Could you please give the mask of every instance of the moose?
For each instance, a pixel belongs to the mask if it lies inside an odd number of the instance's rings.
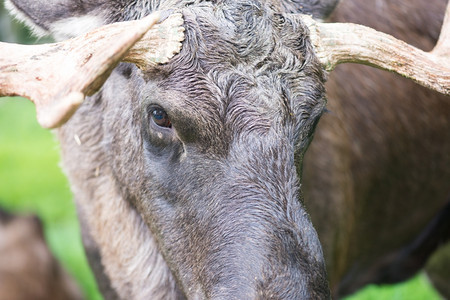
[[[53,255],[45,242],[42,222],[36,215],[14,215],[0,208],[0,299],[21,300],[33,299],[38,300],[79,300],[83,299],[80,291],[72,278],[65,271]]]
[[[347,295],[367,284],[402,281],[424,267],[428,258],[449,239],[450,103],[445,95],[450,94],[448,40],[450,11],[443,0],[359,1],[355,0],[293,1],[248,0],[184,1],[64,1],[12,0],[6,3],[13,14],[43,34],[52,34],[60,42],[48,45],[28,46],[0,44],[0,95],[23,95],[35,102],[39,121],[45,127],[53,127],[60,142],[63,168],[69,179],[77,207],[86,253],[105,299],[325,299]],[[428,269],[438,289],[445,294],[445,273]],[[340,22],[365,23],[430,51],[426,53],[389,35],[358,25]],[[349,61],[396,72],[422,85],[367,66],[337,65]],[[450,265],[443,255],[440,263]]]

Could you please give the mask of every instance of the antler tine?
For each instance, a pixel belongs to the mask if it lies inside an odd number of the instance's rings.
[[[450,57],[450,0],[447,5],[444,19],[439,38],[437,43],[433,50],[430,52],[434,54],[433,55],[447,58],[448,60]]]
[[[92,95],[102,86],[117,63],[121,60],[137,63],[139,67],[144,68],[149,65],[165,62],[180,50],[183,38],[182,17],[179,13],[173,14],[161,24],[156,24],[161,18],[161,12],[155,12],[142,20],[110,24],[79,37],[59,43],[40,45],[23,45],[0,43],[0,96],[25,96],[35,103],[38,121],[42,127],[53,128],[61,125],[66,122],[79,106],[87,95]],[[137,43],[145,35],[144,39],[153,41],[153,44]],[[136,53],[144,53],[148,51],[148,55],[140,58]],[[128,56],[128,51],[136,44]],[[166,32],[174,32],[171,36]]]
[[[305,15],[301,16],[303,22],[309,27],[311,40],[315,50],[316,54],[326,70],[331,71],[340,63],[355,63],[364,64],[394,72],[411,79],[424,86],[450,96],[450,48],[449,44],[450,36],[450,4],[448,4],[445,18],[438,43],[433,51],[425,52],[391,36],[361,25],[345,23],[320,23]]]

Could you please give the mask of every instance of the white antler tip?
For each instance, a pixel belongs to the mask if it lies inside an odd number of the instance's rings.
[[[44,128],[55,128],[60,126],[66,122],[73,114],[81,104],[84,100],[85,96],[82,92],[72,92],[67,95],[59,99],[53,101],[53,105],[42,107],[37,106],[37,119],[39,124]]]

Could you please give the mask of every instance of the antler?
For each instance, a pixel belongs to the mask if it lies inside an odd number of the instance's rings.
[[[302,15],[303,22],[309,27],[311,40],[317,55],[326,70],[330,71],[334,69],[337,64],[350,62],[364,64],[394,72],[411,79],[424,86],[450,96],[450,2],[447,7],[444,21],[439,40],[435,48],[429,52],[425,52],[391,36],[361,25],[345,23],[319,23],[308,16]]]
[[[162,24],[155,24],[167,16],[160,12],[156,12],[138,21],[131,21],[106,25],[83,36],[59,43],[40,45],[24,45],[0,43],[0,96],[25,96],[35,103],[38,121],[42,127],[49,128],[57,127],[67,121],[83,101],[86,95],[92,95],[100,88],[116,65],[121,60],[135,63],[141,68],[165,62],[181,50],[181,42],[184,38],[182,25],[183,21],[181,14],[172,14]],[[135,54],[146,52],[145,56]],[[141,38],[146,41],[137,43]]]

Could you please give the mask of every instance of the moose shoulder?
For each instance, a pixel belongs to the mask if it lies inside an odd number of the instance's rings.
[[[299,13],[308,13],[317,18],[326,18],[338,1],[166,1],[107,1],[100,3],[57,1],[47,3],[13,0],[10,8],[28,22],[60,38],[87,31],[107,23],[138,19],[156,10],[178,9],[183,15],[185,32],[182,50],[166,63],[146,66],[121,63],[113,70],[100,91],[82,104],[70,120],[56,131],[61,143],[62,161],[76,200],[86,250],[102,290],[109,298],[140,299],[325,299],[330,297],[326,267],[333,293],[338,296],[354,291],[366,283],[402,280],[420,268],[436,246],[426,248],[426,257],[411,267],[400,259],[416,258],[410,244],[424,236],[425,242],[436,235],[447,215],[438,213],[447,199],[449,178],[449,101],[428,91],[406,93],[401,87],[378,101],[368,101],[379,97],[369,75],[354,75],[353,71],[331,79],[329,99],[333,102],[319,127],[302,174],[303,159],[325,105],[325,71],[310,38],[310,31]],[[338,20],[358,9],[362,9],[361,19],[369,19],[372,9],[365,3],[348,1],[337,5],[334,17]],[[443,138],[426,140],[431,148],[423,150],[416,144],[429,135]],[[427,114],[410,113],[416,98]],[[304,183],[305,202],[314,222],[308,217],[300,188],[300,178]],[[381,16],[394,11],[386,4],[376,12]],[[367,88],[356,89],[360,78],[369,80]],[[425,226],[436,215],[438,226]],[[439,23],[429,28],[437,38]],[[414,12],[413,2],[399,1]],[[434,178],[407,175],[433,173]],[[446,3],[436,0],[443,12]],[[432,160],[425,165],[417,157]],[[415,21],[426,23],[427,15]],[[410,197],[420,195],[411,203]],[[319,237],[324,247],[325,261]],[[401,102],[408,94],[408,102]],[[447,83],[436,86],[447,88]]]

